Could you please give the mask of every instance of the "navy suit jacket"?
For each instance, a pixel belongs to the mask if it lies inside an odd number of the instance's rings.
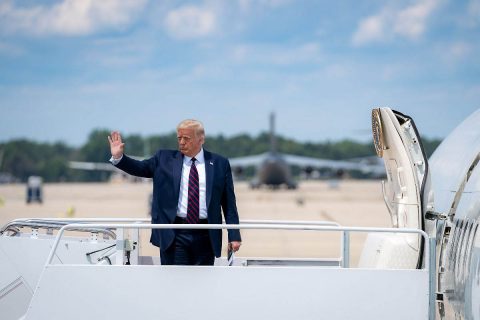
[[[183,165],[183,154],[176,150],[160,150],[152,157],[143,161],[136,160],[124,155],[116,167],[134,176],[153,178],[152,219],[152,223],[165,224],[170,224],[174,222],[177,212],[180,189],[181,176]],[[239,224],[239,219],[236,204],[231,168],[228,159],[216,154],[204,150],[206,181],[206,201],[209,224],[222,224],[222,208],[226,224]],[[153,245],[158,246],[162,250],[166,250],[172,243],[175,237],[174,229],[153,229],[150,240]],[[217,258],[221,256],[222,230],[209,230],[213,252]],[[228,230],[228,241],[241,241],[240,230]]]

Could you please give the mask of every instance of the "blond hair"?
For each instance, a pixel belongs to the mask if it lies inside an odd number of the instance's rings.
[[[179,129],[182,129],[191,128],[195,130],[196,136],[205,136],[205,132],[203,124],[200,121],[192,119],[188,119],[181,121],[177,126],[177,133]]]

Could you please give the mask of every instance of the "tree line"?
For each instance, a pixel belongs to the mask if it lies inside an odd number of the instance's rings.
[[[107,162],[111,155],[107,140],[110,130],[104,129],[97,129],[91,132],[86,143],[80,147],[75,148],[61,142],[51,143],[44,143],[23,139],[13,140],[0,144],[0,173],[8,173],[24,183],[32,175],[42,176],[45,182],[82,181],[107,181],[111,172],[74,170],[69,168],[68,161]],[[279,135],[276,139],[277,152],[279,152],[311,157],[337,160],[370,156],[375,155],[373,143],[362,143],[351,140],[316,142],[299,142]],[[204,148],[230,158],[257,154],[267,152],[270,148],[270,135],[265,132],[253,137],[247,134],[242,134],[230,137],[226,137],[222,135],[212,136],[207,136]],[[147,157],[153,155],[157,149],[177,149],[176,132],[164,135],[155,135],[144,137],[136,134],[123,136],[126,154]],[[429,157],[442,140],[436,139],[428,139],[422,138],[423,144],[426,152]]]

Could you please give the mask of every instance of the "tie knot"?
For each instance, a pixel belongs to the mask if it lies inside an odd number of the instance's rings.
[[[197,161],[197,160],[194,156],[191,160],[193,165],[194,163],[195,165],[195,161]]]

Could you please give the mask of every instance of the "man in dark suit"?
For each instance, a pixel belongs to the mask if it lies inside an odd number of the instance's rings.
[[[142,177],[153,178],[152,223],[163,224],[194,224],[199,223],[222,224],[221,209],[227,224],[239,224],[239,219],[236,204],[231,170],[229,162],[226,158],[203,149],[205,135],[202,123],[196,120],[184,120],[177,127],[177,135],[179,150],[160,150],[151,158],[141,161],[130,158],[124,154],[124,144],[118,131],[112,132],[108,138],[110,145],[112,157],[110,161],[118,168],[132,175]],[[222,230],[162,229],[153,229],[150,242],[160,248],[161,263],[168,265],[213,265],[215,257],[221,257]],[[235,252],[239,250],[241,243],[241,238],[239,230],[228,230],[229,248]]]

